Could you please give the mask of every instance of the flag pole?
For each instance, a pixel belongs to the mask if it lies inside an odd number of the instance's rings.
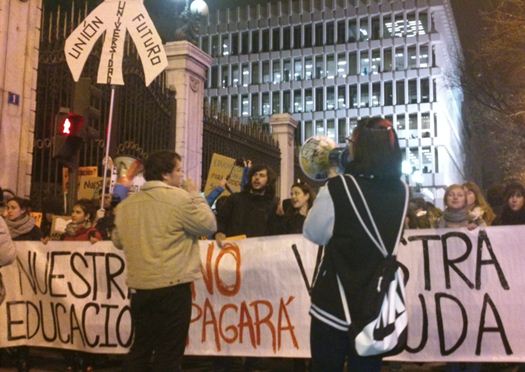
[[[104,201],[106,192],[107,178],[107,174],[109,159],[110,139],[111,141],[112,126],[114,106],[115,85],[111,85],[111,91],[109,113],[107,131],[106,135],[105,148],[104,166],[103,179],[102,192],[100,204],[100,208],[97,213],[97,217],[99,218],[103,217],[105,212],[104,205]]]

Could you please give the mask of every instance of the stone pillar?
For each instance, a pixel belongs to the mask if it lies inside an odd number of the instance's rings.
[[[166,83],[168,87],[176,91],[176,120],[175,151],[181,155],[186,176],[192,179],[199,189],[201,185],[202,163],[203,112],[204,86],[207,76],[207,70],[211,65],[214,59],[199,48],[187,41],[168,42],[165,46],[169,65],[166,69]]]
[[[31,184],[32,161],[36,102],[36,88],[38,65],[41,12],[42,5],[40,0],[21,1],[13,0],[2,0],[0,6],[0,187],[9,189],[21,196],[29,196]]]
[[[284,114],[276,114],[271,116],[270,123],[273,137],[278,141],[281,153],[281,157],[280,176],[278,182],[278,193],[283,200],[289,197],[290,189],[294,182],[294,132],[297,125],[297,121],[290,114],[286,113]]]

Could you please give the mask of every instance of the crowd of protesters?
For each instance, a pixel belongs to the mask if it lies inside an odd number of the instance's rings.
[[[290,198],[281,200],[276,196],[276,173],[269,167],[262,164],[253,164],[249,161],[243,161],[244,171],[239,192],[232,192],[226,178],[207,196],[206,203],[213,205],[217,223],[217,232],[207,230],[207,238],[215,239],[220,248],[231,237],[256,237],[285,234],[301,234],[303,225],[316,197],[313,187],[304,182],[294,183],[290,191]],[[115,224],[114,206],[127,197],[129,186],[129,179],[125,182],[119,182],[113,193],[107,193],[104,202],[105,213],[97,218],[97,201],[81,199],[73,204],[69,222],[62,233],[56,235],[51,228],[53,215],[63,215],[60,205],[43,205],[40,228],[31,213],[31,201],[13,194],[2,201],[0,224],[0,267],[13,261],[13,241],[42,241],[45,245],[50,240],[77,241],[88,241],[94,244],[102,240],[111,240]],[[525,187],[518,181],[511,181],[504,185],[498,198],[491,195],[489,200],[499,200],[501,204],[489,203],[478,186],[472,182],[449,185],[445,191],[442,210],[420,193],[414,192],[411,197],[405,223],[405,229],[436,228],[463,228],[472,229],[489,226],[525,224]],[[70,369],[92,370],[91,363],[86,361],[82,353],[65,353]],[[20,347],[10,351],[16,358],[19,372],[28,370],[28,348]],[[214,362],[214,370],[231,370],[231,360],[218,358]],[[245,358],[245,370],[252,370],[258,359]],[[304,370],[304,363],[300,361],[293,366],[297,370]],[[173,182],[167,186],[183,188],[181,183]],[[228,196],[220,196],[225,190]],[[154,182],[164,182],[155,178]]]

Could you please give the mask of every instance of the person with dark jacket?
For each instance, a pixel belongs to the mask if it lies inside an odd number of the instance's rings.
[[[505,202],[501,214],[494,223],[494,225],[520,225],[525,224],[525,187],[521,183],[513,182],[508,185],[505,190]]]
[[[354,198],[359,213],[363,216],[368,216],[359,189],[367,203],[381,239],[390,254],[397,244],[405,218],[408,201],[408,188],[401,179],[401,153],[396,134],[390,121],[380,118],[365,118],[360,121],[351,138],[350,149],[353,159],[346,169],[347,176],[329,178],[326,185],[322,187],[304,223],[303,233],[306,238],[325,247],[325,253],[313,286],[310,311],[311,319],[310,339],[312,358],[312,371],[342,371],[347,357],[349,371],[380,371],[382,362],[379,356],[363,357],[356,353],[353,339],[349,335],[349,327],[363,322],[368,310],[362,307],[364,290],[377,267],[383,262],[384,258],[365,231],[348,199],[346,187]],[[352,324],[347,321],[343,305],[343,300],[348,307]],[[370,227],[371,221],[364,217]]]
[[[282,214],[279,218],[275,232],[277,234],[301,234],[303,229],[303,225],[307,215],[312,206],[315,199],[315,193],[307,183],[301,182],[297,182],[292,185],[291,190],[291,198],[283,200],[283,209]]]
[[[255,165],[250,168],[248,175],[249,182],[241,192],[231,194],[221,206],[217,210],[217,231],[215,238],[219,247],[221,247],[223,242],[226,237],[241,235],[248,237],[257,237],[271,235],[275,230],[275,225],[278,220],[276,212],[277,212],[278,201],[275,196],[275,190],[276,176],[272,169],[265,165]],[[232,359],[227,357],[218,357],[213,359],[213,367],[214,371],[231,371],[233,367]],[[243,371],[250,371],[254,368],[255,364],[259,362],[259,358],[246,358]]]
[[[220,245],[224,239],[229,236],[244,235],[248,237],[258,237],[272,234],[273,225],[276,223],[276,212],[278,203],[275,194],[275,189],[276,175],[268,166],[262,165],[256,165],[250,168],[249,177],[250,182],[244,190],[240,192],[232,194],[218,211],[217,217],[218,231],[215,235],[217,241]]]
[[[8,227],[11,237],[13,241],[39,241],[41,238],[41,232],[34,219],[30,214],[30,200],[19,197],[14,197],[7,201],[4,213],[5,221]]]
[[[34,219],[30,213],[30,200],[15,196],[6,202],[6,208],[4,212],[6,225],[7,225],[10,235],[13,241],[40,241],[42,237],[40,229],[36,224]],[[29,370],[29,362],[28,364],[29,351],[28,347],[21,346],[12,349],[12,351],[16,358],[17,370],[22,372]]]

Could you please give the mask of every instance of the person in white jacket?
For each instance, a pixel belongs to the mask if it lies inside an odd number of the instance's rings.
[[[3,218],[0,216],[0,267],[5,266],[13,262],[15,258],[16,254],[15,247],[10,235],[8,228]]]

